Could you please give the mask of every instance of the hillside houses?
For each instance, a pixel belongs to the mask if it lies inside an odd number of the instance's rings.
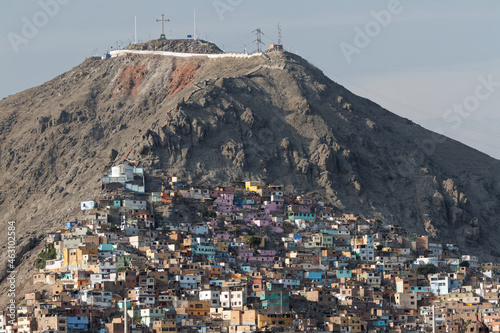
[[[48,235],[45,242],[53,245],[55,254],[31,279],[39,292],[25,295],[16,324],[18,331],[28,332],[44,330],[122,332],[125,324],[133,332],[254,332],[258,331],[375,332],[411,332],[430,331],[435,324],[437,332],[455,332],[464,327],[470,332],[482,332],[485,327],[500,332],[498,263],[480,263],[477,257],[461,253],[453,244],[443,245],[437,238],[409,233],[397,226],[343,212],[304,197],[284,194],[283,186],[252,181],[213,188],[190,186],[186,179],[172,177],[157,197],[164,198],[163,193],[168,193],[169,200],[156,200],[154,195],[144,194],[116,193],[92,200],[76,221],[65,223],[59,230]],[[7,330],[7,318],[1,317],[0,330]],[[124,323],[124,310],[130,319]]]

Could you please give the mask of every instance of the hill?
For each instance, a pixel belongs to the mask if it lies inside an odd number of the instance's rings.
[[[408,230],[436,236],[486,260],[494,259],[500,255],[496,248],[500,211],[500,162],[460,143],[433,133],[384,109],[371,101],[355,95],[328,78],[318,69],[296,55],[284,52],[268,52],[261,55],[246,57],[209,58],[201,56],[184,58],[167,56],[130,54],[105,60],[90,57],[80,65],[48,82],[0,101],[0,209],[4,231],[9,220],[17,220],[18,257],[33,258],[45,233],[56,230],[64,220],[79,215],[79,201],[92,199],[100,193],[100,177],[108,173],[112,165],[123,162],[124,156],[141,164],[149,175],[150,184],[166,176],[186,176],[200,184],[219,184],[243,180],[259,180],[285,184],[287,193],[302,193],[326,200],[345,210],[401,225]],[[7,253],[1,253],[0,263],[5,266]],[[2,232],[0,241],[6,245],[7,235]]]

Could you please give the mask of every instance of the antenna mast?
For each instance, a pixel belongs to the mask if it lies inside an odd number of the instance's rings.
[[[134,36],[134,44],[137,44],[137,24],[136,15],[134,18],[135,25]]]
[[[193,40],[197,41],[196,40],[196,10],[194,10],[194,25]]]
[[[282,40],[281,27],[278,21],[278,45],[282,45],[282,41],[281,43]]]

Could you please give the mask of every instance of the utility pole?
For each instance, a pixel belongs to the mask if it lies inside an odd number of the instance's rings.
[[[161,40],[166,40],[165,31],[164,33],[164,28],[165,22],[170,22],[170,20],[169,19],[165,19],[165,15],[163,13],[161,16],[161,19],[156,19],[157,22],[161,22],[162,26],[161,34],[160,39]]]
[[[262,41],[262,34],[263,34],[260,28],[258,28],[253,32],[256,32],[257,36],[257,39],[255,40],[257,43],[257,47],[258,53],[261,53],[262,51],[262,49],[261,45],[263,44]]]
[[[128,333],[127,316],[127,298],[125,298],[124,301],[124,333]]]
[[[95,297],[93,293],[92,300],[92,304],[90,308],[90,321],[89,326],[90,332],[93,332],[92,321],[93,321],[92,316],[92,310],[94,301],[94,297]]]
[[[432,305],[432,319],[433,323],[432,330],[433,333],[436,333],[436,325],[435,318],[436,320],[435,311],[435,305]]]

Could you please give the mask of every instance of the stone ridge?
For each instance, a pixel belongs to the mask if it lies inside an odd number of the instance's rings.
[[[166,51],[184,53],[214,54],[219,54],[224,52],[214,44],[203,40],[196,41],[191,39],[170,39],[166,40],[153,40],[143,43],[134,44],[126,47],[125,50],[133,50]]]

